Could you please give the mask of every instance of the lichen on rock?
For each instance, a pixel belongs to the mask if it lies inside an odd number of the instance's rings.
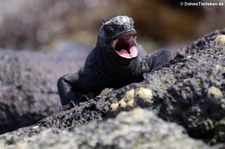
[[[225,35],[225,28],[211,33],[195,41],[186,47],[176,50],[176,56],[169,66],[165,67],[150,74],[146,73],[144,82],[130,84],[118,89],[114,89],[93,99],[83,102],[69,110],[60,112],[41,120],[37,125],[6,134],[0,136],[0,140],[8,147],[6,142],[11,143],[14,148],[18,147],[17,143],[22,144],[30,148],[38,148],[41,146],[49,146],[57,148],[63,147],[66,148],[74,147],[99,148],[186,148],[213,148],[218,149],[224,147],[225,139],[225,62],[225,48],[216,45],[221,43],[218,38]],[[43,137],[37,137],[38,135]]]
[[[225,47],[225,35],[218,35],[215,40],[214,43],[214,45],[218,47],[218,46],[222,46]]]
[[[0,140],[4,143],[11,141],[11,148],[19,148],[22,146],[23,149],[38,148],[51,148],[58,149],[62,148],[66,149],[73,148],[85,148],[89,149],[96,148],[106,148],[111,149],[116,148],[127,149],[156,148],[179,149],[182,147],[183,149],[200,148],[209,149],[207,148],[211,148],[202,142],[194,140],[188,137],[188,135],[184,133],[184,129],[180,126],[174,123],[168,123],[160,119],[152,112],[141,108],[137,108],[129,112],[122,112],[117,115],[114,119],[107,119],[104,123],[98,124],[93,122],[82,126],[73,128],[69,131],[55,128],[44,129],[36,135],[32,134],[32,130],[31,129],[25,133],[20,137],[18,133],[13,133],[1,136],[0,135]]]

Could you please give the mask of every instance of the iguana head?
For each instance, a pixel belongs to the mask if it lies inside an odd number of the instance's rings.
[[[112,51],[120,57],[127,59],[131,59],[137,57],[138,53],[138,50],[136,46],[136,31],[134,28],[134,22],[132,18],[125,16],[118,16],[106,21],[104,21],[103,24],[100,29],[98,39],[98,45],[103,47],[107,47],[106,50],[110,50]]]

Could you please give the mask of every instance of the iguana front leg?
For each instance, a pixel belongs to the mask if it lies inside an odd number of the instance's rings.
[[[140,72],[143,74],[144,73],[150,72],[154,72],[156,70],[160,69],[164,66],[170,63],[170,62],[173,58],[173,56],[172,51],[165,49],[160,49],[155,52],[150,54],[148,54],[146,55],[141,62],[140,68]]]
[[[64,75],[65,76],[60,77],[57,83],[58,90],[61,102],[62,105],[66,105],[67,104],[71,102],[69,101],[74,101],[72,102],[78,101],[75,89],[74,88],[75,84],[73,83],[77,81],[79,77],[78,74],[72,73]]]
[[[70,106],[67,108],[69,108],[74,105],[78,105],[81,101],[85,101],[95,97],[96,96],[102,91],[102,84],[103,78],[99,77],[95,72],[87,74],[81,70],[77,73],[73,73],[67,74],[58,79],[57,85],[61,103],[64,107],[65,105]]]
[[[159,50],[152,55],[152,59],[153,59],[152,63],[152,67],[151,72],[155,72],[153,71],[160,69],[165,66],[168,65],[173,58],[173,52],[170,50],[165,49],[161,49]]]

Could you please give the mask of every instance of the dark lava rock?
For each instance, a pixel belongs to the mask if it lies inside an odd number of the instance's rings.
[[[103,123],[99,124],[93,122],[83,126],[72,129],[70,131],[66,130],[62,130],[54,128],[44,129],[40,132],[34,135],[35,129],[40,129],[36,126],[28,129],[30,131],[26,131],[27,128],[22,129],[12,133],[6,134],[0,136],[1,144],[3,147],[5,145],[8,149],[12,148],[35,149],[49,148],[60,149],[62,148],[67,149],[71,148],[78,149],[93,149],[91,148],[100,149],[119,149],[156,148],[177,149],[184,148],[182,149],[202,148],[206,149],[211,148],[202,142],[194,140],[190,138],[184,133],[184,129],[174,123],[168,123],[156,117],[153,112],[146,110],[140,109],[136,109],[131,112],[123,112],[118,115],[115,119],[109,119]],[[23,130],[22,136],[20,130]]]
[[[167,121],[175,122],[183,126],[191,137],[203,140],[210,144],[216,144],[225,142],[225,90],[225,71],[224,67],[225,47],[224,37],[225,33],[225,29],[213,32],[194,42],[185,48],[178,49],[176,59],[171,64],[171,65],[153,73],[144,75],[147,79],[141,83],[132,84],[109,93],[108,99],[119,102],[124,99],[131,90],[134,89],[134,107],[139,106],[153,110],[157,115]],[[140,103],[140,100],[136,93],[141,87],[152,91],[146,99],[146,104]],[[129,104],[123,109],[118,103],[118,110],[129,110]],[[150,98],[152,102],[148,102]]]
[[[155,85],[151,87],[154,91],[154,100],[153,109],[155,109],[160,117],[166,120],[175,122],[183,126],[187,131],[191,137],[201,139],[210,144],[225,142],[225,93],[225,68],[222,66],[225,55],[225,43],[223,46],[215,45],[218,36],[225,34],[225,29],[214,32],[195,42],[186,48],[182,49],[186,51],[184,58],[179,62],[152,75],[153,76],[148,76],[148,82]],[[161,76],[164,74],[163,78],[160,83],[155,79],[155,76]],[[165,92],[160,92],[159,88],[163,86]]]
[[[225,143],[225,93],[225,70],[223,65],[225,54],[225,45],[224,39],[225,29],[222,30],[213,32],[194,42],[185,48],[179,49],[177,57],[171,65],[151,74],[146,74],[146,80],[139,84],[130,85],[109,94],[108,99],[112,99],[117,98],[118,102],[125,97],[127,93],[132,89],[136,90],[143,87],[151,90],[153,95],[151,95],[152,104],[138,105],[137,101],[135,106],[139,106],[153,110],[160,117],[167,121],[175,122],[183,126],[191,137],[203,140],[210,144]],[[134,96],[134,100],[139,100],[137,96]],[[149,99],[145,100],[149,102]],[[118,109],[121,109],[120,105]],[[216,37],[223,37],[219,38]]]
[[[155,72],[145,74],[145,80],[140,83],[134,83],[118,89],[111,90],[105,95],[100,95],[94,99],[80,103],[81,104],[69,110],[60,112],[41,120],[37,125],[25,128],[9,133],[0,136],[0,141],[5,148],[17,148],[21,147],[28,148],[93,148],[223,148],[225,140],[225,93],[225,71],[224,66],[225,46],[224,41],[225,29],[211,33],[185,47],[176,51],[176,56],[169,66]],[[194,138],[206,142],[204,143],[194,140]],[[210,146],[205,144],[213,144],[218,146]],[[135,109],[132,113],[128,111]],[[137,107],[146,109],[136,109]],[[172,121],[177,124],[171,124]]]
[[[20,127],[29,125],[35,123],[39,120],[49,115],[59,111],[60,102],[57,91],[56,85],[57,79],[66,72],[71,72],[71,70],[77,71],[82,64],[84,60],[85,54],[81,52],[64,52],[44,52],[40,53],[36,52],[20,51],[22,52],[8,51],[0,51],[0,117],[0,133],[2,133],[16,129]],[[64,55],[65,57],[61,56]]]
[[[73,108],[69,110],[60,112],[46,118],[38,122],[39,126],[42,126],[50,128],[50,127],[67,128],[68,128],[81,125],[91,121],[95,121],[98,122],[102,121],[106,114],[109,110],[110,102],[105,100],[104,98],[96,100],[92,99],[86,102],[80,103],[80,105]]]

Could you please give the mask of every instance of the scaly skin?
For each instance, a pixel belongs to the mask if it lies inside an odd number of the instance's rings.
[[[67,74],[61,77],[58,81],[58,89],[62,105],[67,105],[70,103],[77,104],[81,101],[96,97],[103,89],[107,87],[112,88],[118,88],[134,82],[138,82],[143,81],[143,73],[148,72],[152,72],[156,70],[169,63],[172,58],[171,52],[167,50],[159,50],[155,53],[151,54],[147,54],[141,46],[135,41],[136,35],[136,31],[134,28],[134,23],[133,19],[126,16],[117,16],[108,21],[104,21],[100,29],[98,37],[96,46],[89,54],[86,60],[84,67],[77,73]]]

